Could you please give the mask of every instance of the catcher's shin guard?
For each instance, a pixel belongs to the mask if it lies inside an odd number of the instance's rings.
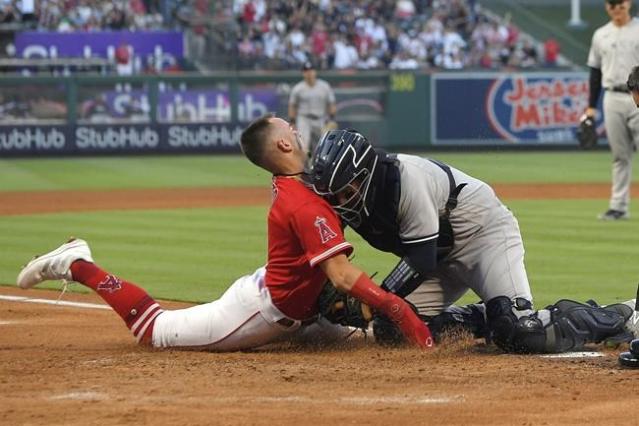
[[[550,319],[547,324],[543,324],[537,313],[517,318],[513,311],[514,307],[513,302],[506,297],[499,297],[487,302],[487,311],[488,323],[493,339],[498,346],[507,351],[527,353],[562,352],[581,349],[587,343],[600,343],[606,339],[613,338],[628,341],[632,335],[628,333],[624,326],[626,319],[623,314],[613,309],[608,309],[563,299],[546,308],[550,314]]]

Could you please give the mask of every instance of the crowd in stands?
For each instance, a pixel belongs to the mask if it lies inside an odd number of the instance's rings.
[[[0,23],[25,23],[26,28],[64,32],[84,30],[88,31],[103,30],[125,30],[158,29],[164,26],[163,18],[159,11],[159,0],[5,0],[0,0]]]
[[[86,31],[103,30],[125,30],[158,29],[163,27],[163,19],[160,13],[157,0],[62,0],[41,0],[37,12],[39,29],[62,32],[82,30]]]
[[[144,31],[166,29],[180,30],[184,32],[188,58],[200,59],[205,55],[205,36],[206,28],[203,23],[207,16],[210,0],[0,0],[0,28],[4,29],[0,34],[0,57],[13,58],[16,53],[13,41],[14,34],[23,30],[49,31],[61,33],[84,31],[92,32],[103,31]],[[163,71],[167,72],[193,68],[185,58],[177,58],[182,63],[169,65],[161,64],[161,55],[142,57],[132,55],[131,46],[120,45],[110,53],[108,60],[114,72],[123,75]],[[96,65],[84,67],[80,65],[67,66],[62,64],[54,66],[43,65],[38,69],[43,71],[50,70],[53,74],[86,70],[104,70],[102,66]],[[31,73],[35,69],[14,68],[8,69]]]
[[[237,23],[235,53],[238,59],[238,67],[244,69],[296,69],[307,60],[314,61],[321,69],[460,69],[469,67],[491,69],[507,67],[524,68],[545,65],[544,60],[533,41],[521,36],[520,31],[512,23],[485,14],[475,0],[330,0],[236,0],[233,5],[233,13]]]
[[[519,29],[506,18],[502,19],[484,11],[476,0],[73,0],[0,0],[0,23],[25,22],[32,28],[56,32],[111,30],[147,30],[171,28],[184,30],[188,57],[196,61],[207,60],[208,44],[215,42],[215,24],[211,23],[210,9],[228,17],[231,29],[220,37],[223,54],[232,61],[226,65],[243,69],[297,69],[309,59],[320,69],[453,69],[476,68],[492,69],[537,67],[556,64],[559,47],[555,41],[541,45],[520,33]]]

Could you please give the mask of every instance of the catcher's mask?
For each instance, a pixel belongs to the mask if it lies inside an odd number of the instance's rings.
[[[355,130],[332,130],[325,133],[320,140],[309,163],[306,178],[314,191],[327,200],[346,223],[355,228],[361,225],[363,216],[368,217],[370,213],[367,203],[371,182],[378,160],[378,155],[365,137]]]

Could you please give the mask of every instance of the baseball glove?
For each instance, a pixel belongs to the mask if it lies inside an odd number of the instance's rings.
[[[332,120],[327,120],[329,121],[326,121],[322,129],[322,133],[324,133],[331,130],[337,130],[338,126],[338,124],[336,121]]]
[[[580,123],[577,129],[576,134],[580,147],[585,150],[591,149],[597,145],[598,137],[595,123],[594,118],[586,115],[583,115],[581,118]]]
[[[357,299],[347,294],[338,291],[331,282],[327,282],[321,292],[318,299],[319,311],[322,316],[332,323],[359,328],[366,329],[372,318],[372,312],[369,306],[361,302]]]
[[[375,342],[380,345],[392,347],[401,345],[405,343],[406,339],[397,325],[384,315],[380,314],[375,314],[373,320],[373,334],[375,338]]]

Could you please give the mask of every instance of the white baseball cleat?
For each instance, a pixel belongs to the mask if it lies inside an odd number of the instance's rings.
[[[632,333],[636,339],[639,338],[639,311],[636,310],[636,299],[632,299],[622,303],[634,309],[631,317],[626,321],[625,326],[628,331]]]
[[[635,338],[639,338],[639,311],[636,310],[636,299],[631,299],[626,301],[609,305],[603,306],[604,309],[608,309],[612,311],[616,312],[622,316],[625,320],[624,327],[626,331],[632,334]]]
[[[87,242],[81,239],[73,239],[54,250],[41,256],[37,256],[26,265],[22,269],[17,278],[17,285],[24,289],[29,289],[42,282],[48,280],[72,280],[70,268],[71,264],[77,260],[84,260],[93,263],[91,252]]]

